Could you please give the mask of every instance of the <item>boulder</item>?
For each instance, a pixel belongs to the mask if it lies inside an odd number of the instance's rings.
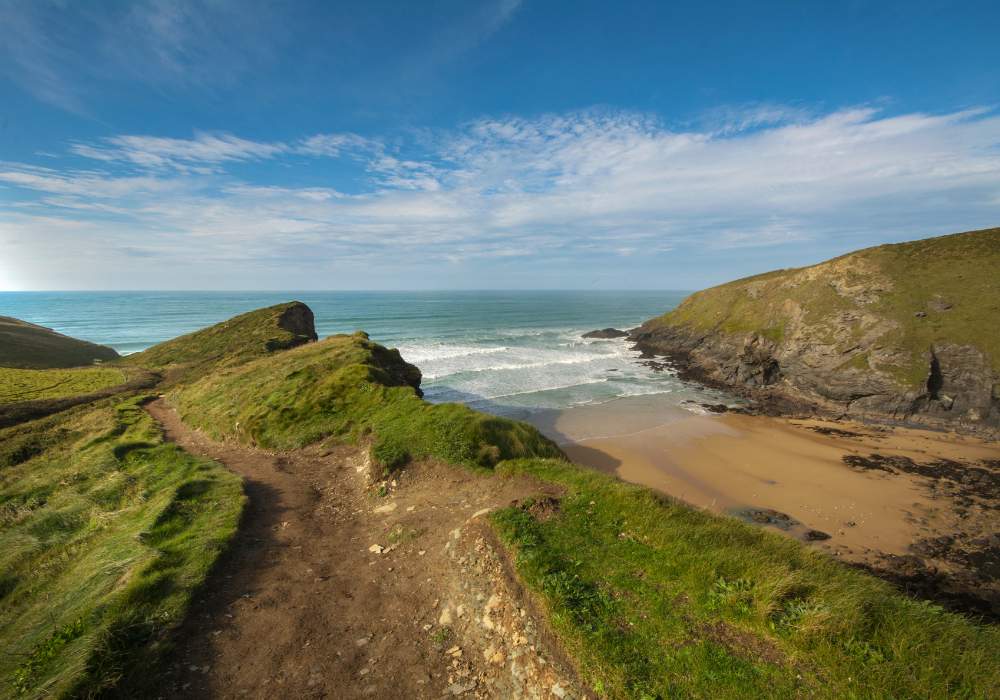
[[[626,331],[625,331],[609,327],[609,328],[594,330],[583,334],[582,337],[588,339],[613,339],[625,337],[630,334]]]

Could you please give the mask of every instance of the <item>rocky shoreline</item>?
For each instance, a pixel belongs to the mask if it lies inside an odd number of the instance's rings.
[[[900,390],[875,373],[841,373],[818,371],[813,361],[757,334],[735,335],[698,331],[682,326],[654,326],[644,325],[630,331],[627,339],[641,355],[641,360],[655,370],[673,369],[680,379],[727,391],[748,401],[752,412],[764,415],[794,417],[848,418],[872,423],[955,430],[992,439],[1000,438],[1000,399],[983,356],[972,349],[949,346],[935,354],[928,369],[927,391],[919,393]]]

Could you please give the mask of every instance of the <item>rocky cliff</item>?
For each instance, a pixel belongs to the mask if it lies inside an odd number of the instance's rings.
[[[803,409],[976,429],[1000,427],[1000,229],[989,229],[861,250],[811,267],[770,272],[694,293],[673,311],[647,322],[630,334],[639,350],[669,357],[684,376],[735,389],[781,411]]]

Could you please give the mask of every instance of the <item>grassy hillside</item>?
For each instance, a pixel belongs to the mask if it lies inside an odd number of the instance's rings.
[[[666,326],[681,326],[733,334],[756,333],[781,344],[796,340],[828,345],[830,354],[842,353],[848,367],[881,370],[905,388],[918,389],[927,379],[927,350],[932,344],[949,343],[974,346],[989,357],[995,371],[1000,372],[1000,234],[998,228],[865,249],[807,268],[776,271],[732,282],[690,295],[678,308],[645,324],[648,329]],[[880,345],[880,352],[867,352],[865,348]]]
[[[337,337],[259,360],[174,390],[169,396],[187,421],[211,434],[275,448],[291,448],[322,439],[373,439],[373,453],[386,467],[427,456],[470,467],[493,466],[500,476],[524,472],[567,489],[558,503],[525,503],[495,513],[493,523],[514,556],[519,575],[544,603],[555,630],[601,698],[700,697],[990,697],[1000,679],[1000,630],[903,596],[892,587],[794,541],[731,519],[705,513],[558,459],[506,459],[556,450],[530,426],[482,415],[460,406],[431,406],[420,400],[400,359],[359,335]]]
[[[91,365],[97,362],[116,360],[119,356],[113,349],[65,336],[47,328],[9,317],[0,316],[0,367],[27,368],[64,368]]]
[[[290,449],[328,438],[355,442],[370,437],[374,461],[389,470],[410,460],[433,457],[461,465],[490,466],[503,459],[534,456],[551,457],[562,455],[556,446],[526,424],[482,414],[458,404],[428,405],[418,394],[419,371],[402,361],[397,352],[372,343],[364,333],[332,337],[320,342],[261,359],[176,389],[169,396],[187,422],[217,438],[230,437],[269,448]]]
[[[473,469],[492,467],[499,477],[524,473],[564,488],[558,501],[517,504],[495,513],[492,521],[526,585],[538,594],[557,634],[601,698],[690,697],[993,698],[1000,683],[1000,630],[905,597],[888,585],[798,543],[729,518],[714,516],[565,462],[557,447],[528,425],[482,414],[460,405],[430,405],[419,396],[419,370],[358,332],[274,353],[267,340],[301,342],[306,334],[276,332],[284,305],[248,315],[150,350],[146,361],[185,368],[167,395],[187,422],[211,435],[285,450],[324,440],[370,442],[375,461],[387,470],[426,457]],[[89,696],[125,675],[147,673],[218,554],[235,531],[244,500],[238,479],[211,462],[194,458],[164,440],[137,397],[110,399],[0,432],[0,693],[14,697]]]
[[[214,463],[196,459],[164,440],[150,417],[139,407],[139,399],[112,399],[0,432],[0,641],[0,696],[29,698],[87,696],[112,685],[124,674],[143,672],[162,645],[164,633],[181,620],[193,592],[235,530],[243,504],[240,480]]]
[[[0,404],[65,397],[86,394],[123,383],[127,379],[121,369],[110,367],[102,367],[67,369],[20,369],[0,367]]]
[[[182,370],[184,375],[193,376],[216,369],[234,366],[258,357],[316,340],[312,311],[300,302],[288,302],[242,314],[226,321],[154,346],[145,351],[128,356],[125,361],[130,364],[156,369],[171,368]]]
[[[737,521],[694,509],[641,488],[556,460],[524,460],[502,463],[497,470],[505,474],[525,473],[565,486],[566,494],[556,505],[524,503],[492,514],[501,538],[514,552],[517,569],[524,581],[542,597],[555,630],[580,666],[582,676],[604,698],[791,698],[995,698],[1000,687],[1000,628],[976,624],[931,604],[906,598],[886,583],[852,569],[796,541]]]

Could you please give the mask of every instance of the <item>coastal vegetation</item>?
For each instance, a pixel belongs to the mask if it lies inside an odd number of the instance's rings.
[[[1000,684],[1000,632],[996,627],[907,596],[888,584],[794,541],[730,518],[699,511],[659,494],[571,464],[551,441],[527,424],[483,414],[458,404],[427,404],[420,395],[420,370],[360,332],[316,341],[309,309],[295,302],[244,315],[129,357],[125,364],[162,372],[166,397],[188,425],[213,438],[282,451],[350,443],[369,451],[378,480],[394,479],[400,470],[427,460],[499,479],[528,476],[547,492],[494,511],[489,520],[510,556],[520,581],[531,593],[586,684],[606,698],[709,697],[989,697]],[[239,479],[217,463],[191,455],[169,441],[143,406],[149,392],[130,392],[0,430],[0,633],[6,652],[0,659],[0,680],[14,697],[93,696],[155,666],[214,563],[234,535],[246,500]]]
[[[119,356],[113,349],[66,336],[44,327],[6,316],[0,316],[0,367],[17,368],[62,368],[75,367],[116,360]]]
[[[0,404],[59,398],[91,393],[121,384],[126,380],[125,375],[121,369],[111,366],[68,369],[21,369],[0,366]]]
[[[300,302],[289,302],[244,313],[226,321],[156,345],[142,352],[130,355],[124,360],[127,364],[159,370],[170,369],[173,380],[200,375],[233,366],[278,351],[316,340],[312,310]]]
[[[231,438],[273,449],[292,449],[326,439],[351,442],[370,441],[373,461],[385,470],[397,469],[413,459],[435,458],[457,465],[489,467],[504,459],[535,456],[546,457],[562,456],[559,448],[532,427],[519,422],[480,413],[460,404],[431,405],[419,397],[420,370],[402,360],[398,352],[371,342],[364,333],[332,337],[177,387],[168,395],[186,422],[217,438]]]
[[[0,637],[3,641],[0,670],[5,696],[26,698],[91,696],[115,686],[125,676],[142,672],[170,642],[168,633],[183,618],[192,596],[236,529],[244,501],[239,479],[217,464],[196,458],[167,442],[150,416],[142,408],[142,395],[124,399],[110,399],[0,431]]]
[[[847,566],[792,539],[693,508],[645,489],[558,460],[523,460],[502,463],[496,470],[503,475],[526,474],[565,487],[564,497],[542,509],[530,502],[496,512],[492,517],[503,541],[511,548],[519,575],[544,601],[551,623],[576,661],[585,680],[604,698],[722,697],[813,697],[836,698],[926,697],[987,698],[1000,684],[1000,630],[909,598],[886,583]]]
[[[1000,419],[1000,278],[1000,229],[988,229],[860,250],[808,268],[779,270],[739,280],[692,294],[675,309],[646,323],[632,335],[646,351],[676,356],[706,378],[736,387],[771,386],[795,397],[836,404],[837,410],[897,416],[925,415],[952,423],[996,425]]]

